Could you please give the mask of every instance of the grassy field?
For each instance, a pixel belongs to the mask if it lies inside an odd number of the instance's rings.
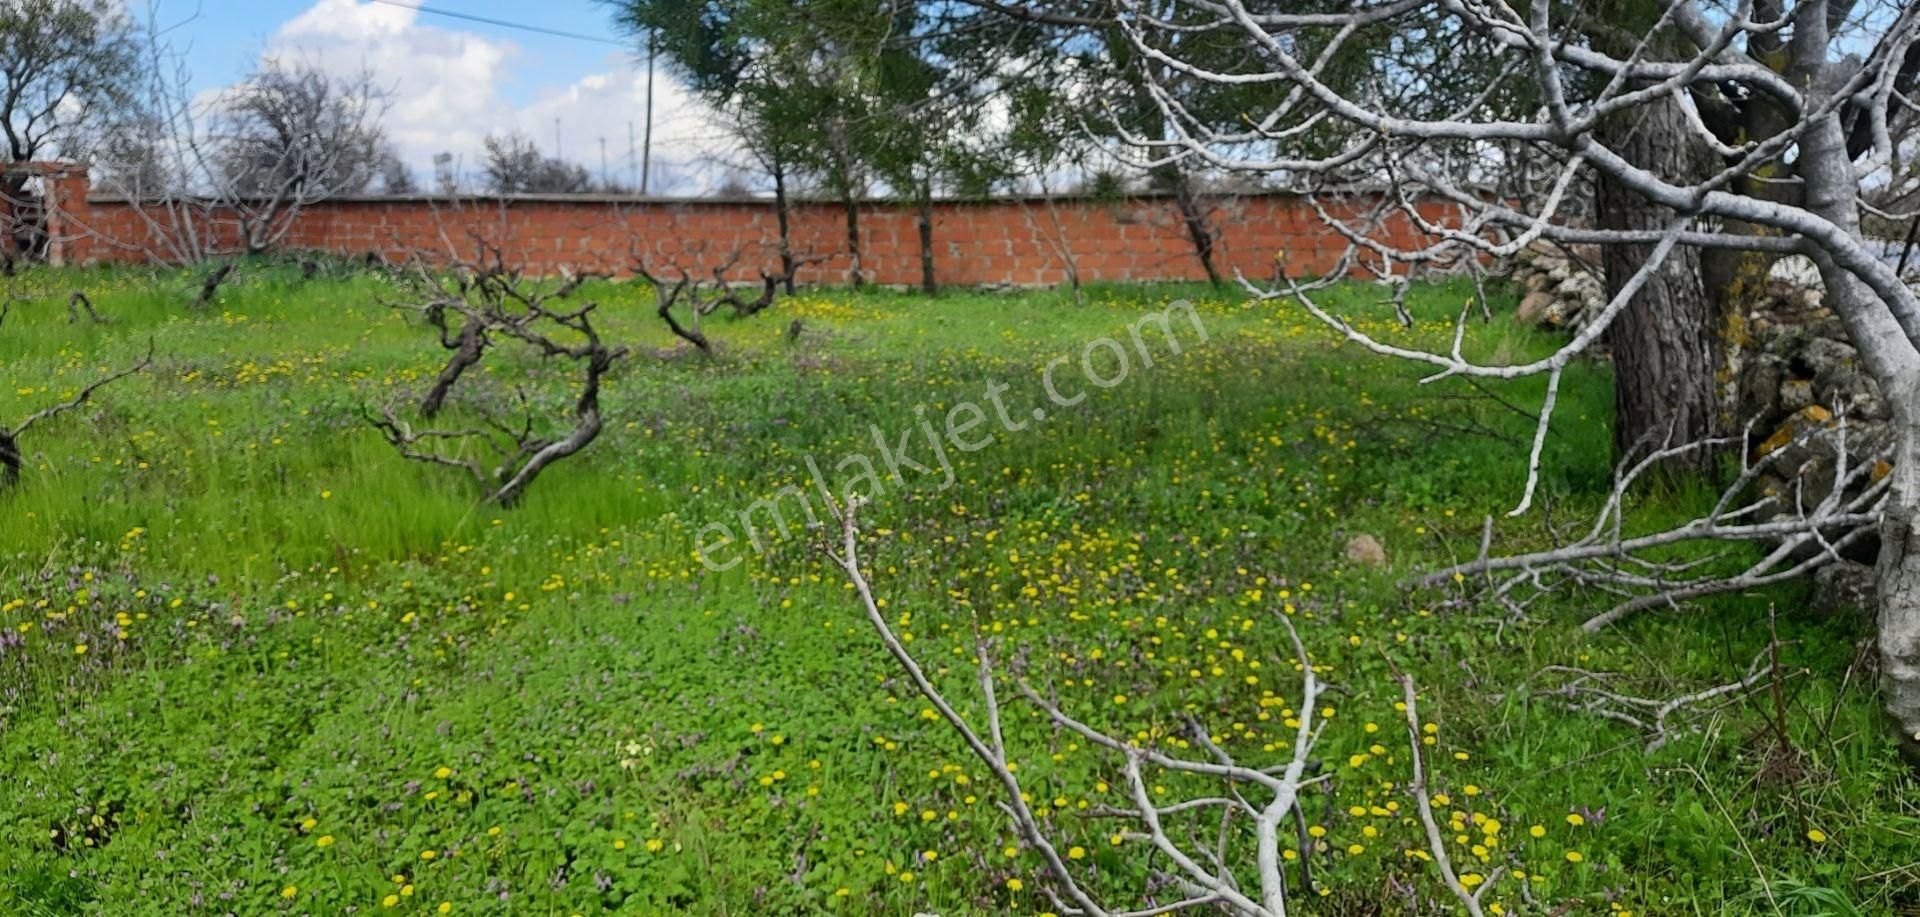
[[[155,367],[25,436],[26,472],[0,514],[0,913],[1034,913],[1048,910],[1040,861],[1013,841],[982,768],[906,683],[804,526],[717,574],[695,557],[696,534],[848,454],[874,452],[872,427],[897,436],[1002,382],[1013,415],[1043,404],[1042,368],[1181,296],[1194,296],[1208,336],[1102,390],[1066,367],[1057,378],[1089,397],[953,460],[954,483],[914,473],[868,511],[865,550],[889,613],[947,692],[977,714],[971,657],[979,633],[1078,717],[1171,744],[1189,714],[1249,764],[1285,760],[1298,681],[1280,615],[1291,615],[1332,693],[1320,754],[1331,777],[1310,800],[1308,913],[1433,913],[1450,905],[1405,802],[1410,771],[1393,665],[1417,679],[1453,860],[1476,878],[1506,864],[1485,900],[1504,914],[1881,914],[1920,907],[1920,794],[1882,737],[1856,619],[1813,617],[1796,591],[1741,596],[1584,636],[1576,625],[1603,598],[1564,596],[1517,620],[1454,589],[1406,592],[1402,577],[1477,550],[1481,520],[1518,499],[1529,421],[1462,384],[1417,385],[1418,371],[1340,346],[1298,309],[1190,288],[1108,288],[1088,295],[808,292],[752,319],[711,322],[718,360],[674,353],[642,287],[591,283],[608,338],[643,345],[607,387],[608,431],[587,453],[548,472],[515,510],[479,505],[472,480],[400,458],[362,418],[364,408],[416,397],[445,355],[378,277],[300,281],[293,272],[253,266],[206,312],[187,311],[193,277],[107,272],[26,274],[0,337],[0,423],[12,423],[154,347]],[[1087,877],[1115,906],[1138,901],[1153,857],[1085,813],[1113,795],[1117,764],[1014,705],[1007,727],[1026,784]],[[1769,607],[1778,608],[1781,689],[1689,718],[1687,734],[1649,755],[1636,731],[1532,696],[1529,676],[1551,663],[1625,672],[1645,695],[1678,694],[1732,679],[1768,643]],[[1610,472],[1605,369],[1570,372],[1547,453],[1544,507],[1498,528],[1500,546],[1532,546],[1597,503]],[[562,368],[503,346],[462,390],[470,405],[523,386],[542,416],[561,420],[571,394]],[[1380,335],[1443,345],[1466,288],[1418,290],[1419,327],[1401,332],[1366,287],[1338,297]],[[1471,352],[1519,358],[1554,345],[1501,319],[1471,329]],[[1801,767],[1762,767],[1780,709]],[[1385,568],[1349,563],[1342,548],[1363,532],[1385,543]],[[67,324],[63,302],[87,288],[109,324]],[[1655,493],[1643,510],[1650,521],[1682,512],[1699,494]],[[1500,390],[1518,405],[1538,404],[1538,383]]]

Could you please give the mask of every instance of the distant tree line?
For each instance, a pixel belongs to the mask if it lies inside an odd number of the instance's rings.
[[[721,115],[741,155],[727,165],[772,195],[785,225],[789,200],[801,191],[843,202],[851,282],[863,281],[858,201],[875,196],[890,197],[918,209],[924,290],[937,289],[933,203],[939,197],[975,197],[1013,191],[1042,197],[1068,192],[1109,196],[1151,191],[1170,198],[1173,224],[1191,241],[1198,264],[1215,283],[1223,280],[1214,255],[1220,199],[1264,186],[1263,182],[1197,168],[1192,157],[1157,157],[1126,142],[1129,137],[1164,137],[1164,122],[1151,95],[1155,66],[1139,58],[1103,3],[908,2],[901,1],[794,3],[781,0],[608,0],[618,25],[663,58],[696,94]],[[1230,93],[1185,100],[1222,111],[1239,102]],[[1045,213],[1034,213],[1035,233],[1057,236]],[[1072,252],[1055,244],[1073,277]]]

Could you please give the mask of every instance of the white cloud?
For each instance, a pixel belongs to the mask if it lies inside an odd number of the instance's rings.
[[[605,139],[609,177],[623,181],[627,178],[628,122],[638,137],[644,130],[647,74],[623,53],[611,53],[595,64],[597,70],[563,87],[536,92],[529,103],[515,105],[508,92],[519,85],[516,68],[530,68],[529,56],[515,43],[465,31],[420,23],[417,10],[356,0],[318,0],[313,7],[283,25],[268,41],[264,54],[300,58],[341,74],[370,73],[377,84],[393,93],[384,123],[389,137],[423,182],[431,180],[433,156],[450,152],[467,172],[476,171],[486,136],[518,129],[532,136],[550,156],[554,151],[557,118],[561,154],[599,174],[601,138]],[[730,147],[708,109],[662,72],[656,76],[652,188],[656,193],[697,193],[716,181],[718,170],[704,163]]]
[[[546,94],[512,113],[513,124],[551,151],[557,118],[563,155],[598,173],[601,164],[600,141],[605,140],[609,173],[617,180],[626,181],[629,174],[629,126],[637,148],[644,138],[647,91],[645,69],[615,54],[602,63],[608,70],[581,78],[561,91]],[[724,178],[714,160],[726,157],[732,146],[712,111],[663,72],[655,77],[651,191],[666,193],[694,193],[706,190]]]

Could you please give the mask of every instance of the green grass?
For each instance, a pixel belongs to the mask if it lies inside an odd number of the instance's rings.
[[[478,506],[471,481],[399,458],[360,417],[363,407],[416,397],[444,357],[426,330],[387,306],[403,294],[374,277],[313,281],[255,266],[207,313],[186,311],[192,277],[164,273],[39,271],[16,282],[27,303],[0,327],[0,420],[11,423],[155,346],[155,369],[103,391],[95,404],[30,431],[23,484],[0,505],[0,913],[312,912],[451,913],[970,913],[1046,911],[1038,857],[1012,845],[987,776],[893,667],[811,533],[801,528],[727,573],[709,574],[694,557],[695,533],[843,456],[872,450],[870,424],[897,435],[1004,380],[1014,414],[1042,403],[1039,369],[1182,295],[1198,299],[1209,337],[1106,390],[1089,387],[1087,401],[955,458],[953,487],[918,478],[868,510],[866,546],[876,587],[948,694],[978,716],[971,662],[976,631],[1073,712],[1103,726],[1173,735],[1191,714],[1247,763],[1282,761],[1296,677],[1279,615],[1289,611],[1337,694],[1319,754],[1332,778],[1310,801],[1316,894],[1297,894],[1308,913],[1430,913],[1450,906],[1404,806],[1409,769],[1390,662],[1420,683],[1436,789],[1468,820],[1453,854],[1464,872],[1510,861],[1571,914],[1888,913],[1920,904],[1920,797],[1880,731],[1860,621],[1814,618],[1796,590],[1732,597],[1584,637],[1576,626],[1605,596],[1558,596],[1517,621],[1456,591],[1406,592],[1399,579],[1476,551],[1481,520],[1518,500],[1529,422],[1453,380],[1422,387],[1418,370],[1342,346],[1297,309],[1183,287],[1094,289],[1083,306],[1063,294],[809,292],[751,320],[711,322],[719,360],[672,356],[643,288],[590,284],[608,337],[644,347],[608,386],[608,432],[587,453],[548,472],[514,511]],[[1785,724],[1804,766],[1787,777],[1762,769],[1773,703],[1765,693],[1690,721],[1699,728],[1649,756],[1632,730],[1531,697],[1529,674],[1550,663],[1626,672],[1650,695],[1728,681],[1766,644],[1771,605],[1783,643]],[[1113,796],[1118,766],[1013,706],[1007,730],[1031,793],[1112,905],[1137,902],[1151,858],[1081,808]],[[1503,547],[1533,547],[1598,503],[1610,471],[1605,369],[1570,371],[1547,455],[1542,508],[1498,528]],[[523,385],[544,419],[562,419],[571,393],[564,369],[503,346],[465,386],[451,425]],[[1433,285],[1412,296],[1422,324],[1402,332],[1364,286],[1335,294],[1379,335],[1442,346],[1466,288]],[[1473,354],[1520,359],[1556,344],[1498,319],[1468,335]],[[1348,565],[1342,546],[1360,532],[1386,543],[1387,570]],[[64,294],[85,286],[111,324],[66,324]],[[1652,493],[1639,510],[1651,521],[1685,512],[1698,493]],[[1511,871],[1486,898],[1525,911]],[[1502,388],[1509,401],[1538,404],[1537,381]]]

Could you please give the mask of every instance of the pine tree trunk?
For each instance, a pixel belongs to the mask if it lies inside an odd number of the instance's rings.
[[[1152,177],[1159,190],[1172,195],[1176,213],[1210,284],[1216,287],[1222,285],[1222,278],[1214,261],[1214,234],[1201,203],[1194,191],[1191,178],[1177,165],[1166,165],[1153,170]]]
[[[779,251],[786,294],[792,296],[795,292],[795,258],[791,244],[790,205],[786,185],[786,171],[783,164],[776,163],[772,170],[774,185],[775,207],[779,238]]]
[[[1614,448],[1621,455],[1638,445],[1683,444],[1716,435],[1728,427],[1728,411],[1715,378],[1722,365],[1721,322],[1704,282],[1699,250],[1677,245],[1606,332],[1615,368]],[[1620,119],[1603,126],[1604,143],[1631,163],[1663,176],[1692,176],[1705,169],[1702,152],[1686,143],[1690,130],[1678,105],[1669,100],[1634,111],[1632,119]],[[1672,212],[1602,177],[1597,181],[1596,212],[1598,227],[1609,230],[1660,230],[1671,224]],[[1603,265],[1609,299],[1616,294],[1650,257],[1652,245],[1618,245],[1605,248]],[[1706,449],[1689,453],[1679,471],[1710,467],[1716,455]]]
[[[1222,278],[1214,261],[1214,234],[1201,203],[1193,192],[1191,180],[1184,172],[1177,172],[1175,179],[1175,202],[1195,252],[1211,285],[1218,287],[1222,285]]]
[[[843,205],[845,211],[848,249],[851,261],[851,285],[857,289],[863,287],[864,277],[861,253],[857,202],[850,190],[843,195]]]
[[[933,233],[933,213],[930,187],[923,184],[918,197],[918,224],[921,262],[922,266],[922,292],[928,296],[937,295],[938,289],[935,271]]]

